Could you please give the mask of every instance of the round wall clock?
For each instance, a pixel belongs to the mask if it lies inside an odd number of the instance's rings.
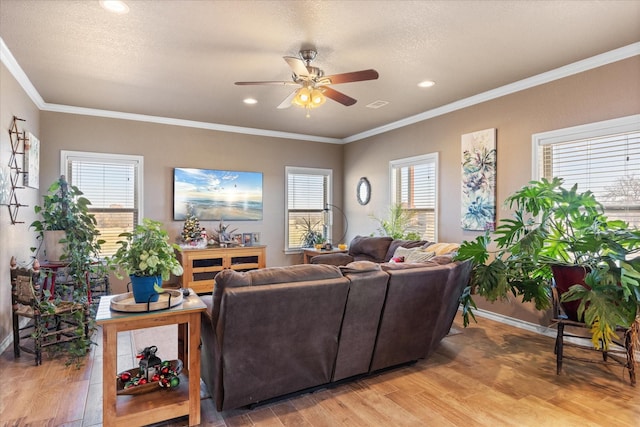
[[[365,205],[369,203],[371,195],[371,187],[369,182],[367,178],[363,177],[358,181],[356,193],[358,204]]]

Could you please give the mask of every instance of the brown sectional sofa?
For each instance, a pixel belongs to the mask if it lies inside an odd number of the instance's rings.
[[[328,265],[300,265],[267,268],[241,273],[226,269],[217,275],[213,294],[201,297],[208,307],[202,325],[202,377],[213,396],[219,411],[244,406],[427,357],[448,332],[458,307],[458,299],[468,281],[471,264],[456,262],[439,265],[433,262],[413,265],[378,264],[370,262],[355,262],[343,267]]]

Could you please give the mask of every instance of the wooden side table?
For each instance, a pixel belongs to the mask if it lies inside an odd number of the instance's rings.
[[[189,415],[189,426],[200,425],[200,340],[201,312],[207,308],[195,292],[191,291],[190,295],[184,298],[182,303],[170,309],[139,313],[117,312],[110,309],[111,300],[114,296],[103,296],[100,301],[96,317],[97,324],[103,327],[103,426],[141,426],[187,415]],[[127,396],[117,396],[117,332],[174,324],[178,324],[178,356],[185,364],[180,376],[181,382],[177,389],[168,391],[162,389],[144,394]]]
[[[303,260],[304,264],[309,264],[312,257],[323,254],[342,253],[348,253],[348,249],[342,250],[335,248],[328,250],[321,249],[319,250],[311,248],[305,248],[303,251],[304,256]]]

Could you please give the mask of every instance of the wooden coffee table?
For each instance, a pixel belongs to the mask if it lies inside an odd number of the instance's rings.
[[[141,426],[159,422],[165,420],[188,415],[190,426],[200,424],[200,338],[201,312],[207,308],[196,293],[191,291],[190,295],[184,298],[180,304],[168,309],[148,312],[121,312],[110,310],[111,299],[116,295],[101,297],[95,321],[103,327],[103,426]],[[165,390],[158,387],[157,391],[136,395],[117,395],[117,332],[174,324],[178,324],[178,358],[184,362],[184,367],[180,377],[180,384],[176,390]]]

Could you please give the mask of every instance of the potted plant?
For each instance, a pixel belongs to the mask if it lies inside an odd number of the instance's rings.
[[[182,275],[184,269],[176,257],[176,252],[181,250],[179,245],[170,243],[168,234],[162,227],[161,222],[145,218],[142,224],[138,224],[133,231],[119,234],[124,239],[117,242],[120,246],[108,262],[115,267],[117,277],[122,278],[121,269],[130,277],[135,303],[156,302],[159,297],[158,293],[161,289],[162,280],[168,280],[171,274],[178,276]]]
[[[31,223],[30,227],[34,228],[38,233],[38,237],[44,245],[47,260],[54,262],[61,261],[66,250],[65,248],[69,243],[67,234],[73,233],[73,240],[94,241],[99,233],[96,229],[96,221],[94,215],[89,213],[88,208],[91,203],[76,186],[70,185],[63,174],[49,186],[48,193],[43,196],[43,204],[34,206],[35,213],[43,218]]]
[[[562,302],[577,301],[578,313],[591,328],[593,344],[606,350],[611,343],[611,334],[618,325],[637,331],[640,323],[640,230],[630,227],[623,221],[606,219],[602,206],[590,191],[579,193],[576,185],[569,189],[563,188],[561,178],[531,182],[507,198],[505,205],[514,210],[513,218],[502,219],[494,234],[495,249],[489,250],[493,240],[488,233],[471,241],[462,242],[457,259],[473,259],[474,265],[470,285],[462,296],[464,325],[468,325],[475,304],[472,297],[474,292],[492,301],[507,298],[509,294],[522,297],[523,301],[533,301],[537,309],[547,309],[550,305],[550,287],[553,271],[559,266],[581,266],[583,281],[574,283],[562,297]]]
[[[383,219],[373,216],[373,219],[377,221],[379,225],[378,231],[381,236],[388,236],[394,239],[416,240],[420,240],[421,238],[420,234],[414,231],[407,231],[407,230],[415,218],[415,212],[402,208],[402,204],[397,203],[390,205],[388,213],[388,219]]]
[[[88,278],[106,274],[105,264],[100,261],[100,249],[104,241],[99,238],[99,232],[96,227],[97,222],[94,215],[89,212],[90,202],[77,187],[69,184],[63,175],[48,187],[48,192],[43,198],[43,204],[35,206],[35,211],[41,218],[31,223],[30,227],[35,229],[41,242],[40,247],[44,244],[48,261],[64,264],[64,273],[67,279],[63,286],[58,285],[56,289],[62,288],[62,292],[52,296],[46,291],[47,301],[42,301],[42,310],[51,310],[47,303],[51,296],[54,300],[67,299],[85,307],[84,313],[75,313],[78,326],[77,335],[83,338],[72,341],[67,349],[71,357],[69,362],[79,364],[80,359],[85,356],[91,344],[90,332],[94,330],[94,320],[89,314],[89,288]],[[83,330],[86,321],[89,334],[85,335]],[[48,274],[47,268],[42,268],[43,274]],[[37,254],[39,247],[30,249]]]
[[[326,240],[322,232],[318,228],[322,221],[312,222],[311,218],[302,217],[303,224],[302,225],[301,246],[304,248],[313,248],[317,246],[315,245],[320,245],[320,249],[322,245]]]

